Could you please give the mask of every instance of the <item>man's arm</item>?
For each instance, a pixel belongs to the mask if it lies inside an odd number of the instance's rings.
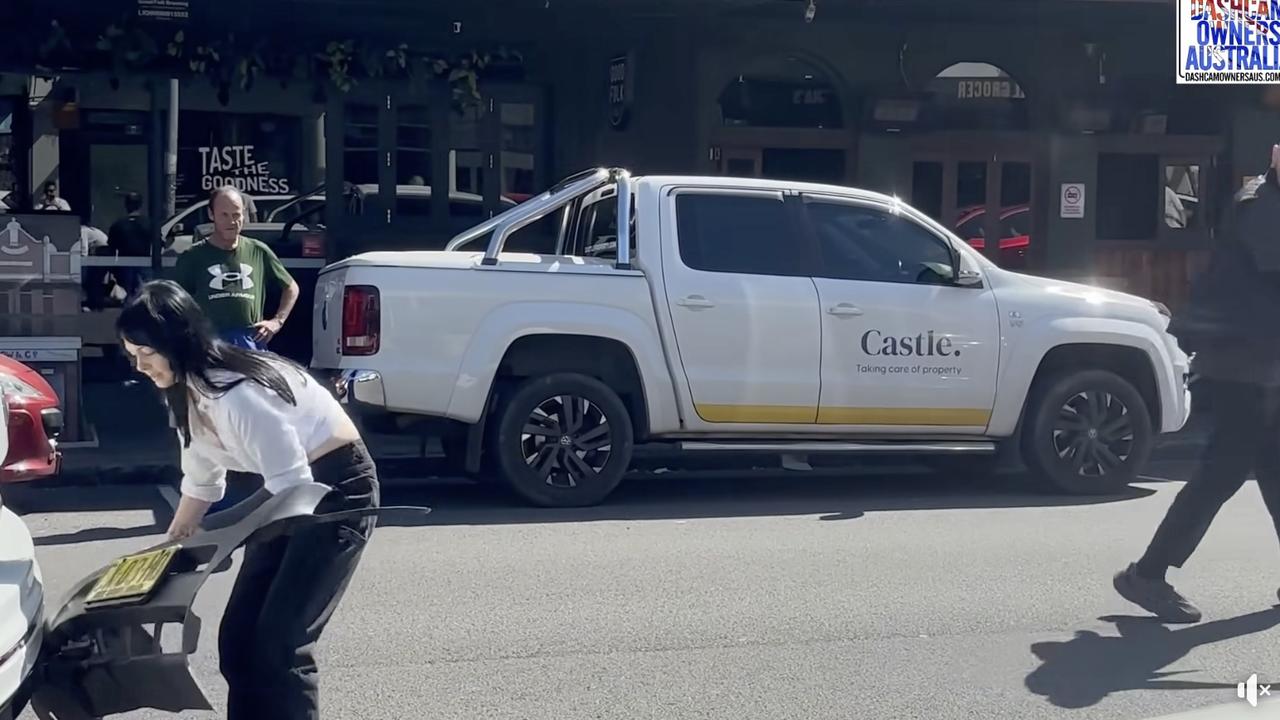
[[[256,342],[265,343],[279,333],[293,310],[300,295],[300,287],[271,248],[262,243],[268,275],[282,288],[279,306],[274,317],[261,321],[253,326],[257,331],[255,336]]]
[[[289,282],[283,289],[279,306],[274,319],[282,325],[286,322],[294,307],[300,295],[300,288],[296,281],[290,277]]]

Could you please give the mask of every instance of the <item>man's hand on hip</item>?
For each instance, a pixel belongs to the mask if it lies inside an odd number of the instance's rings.
[[[281,331],[283,324],[279,319],[273,318],[256,323],[252,326],[256,332],[254,338],[255,342],[262,343],[268,342]]]

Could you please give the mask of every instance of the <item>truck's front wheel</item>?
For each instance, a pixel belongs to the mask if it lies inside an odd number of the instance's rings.
[[[1024,459],[1037,480],[1056,490],[1077,494],[1105,494],[1119,491],[1136,478],[1150,456],[1154,441],[1151,416],[1142,395],[1128,381],[1109,371],[1088,370],[1068,373],[1053,380],[1036,393],[1022,440]]]
[[[589,506],[599,503],[617,487],[631,463],[633,447],[633,426],[625,405],[614,391],[602,382],[585,375],[566,373],[534,378],[526,381],[501,403],[493,447],[500,476],[520,497],[535,505],[551,507]]]

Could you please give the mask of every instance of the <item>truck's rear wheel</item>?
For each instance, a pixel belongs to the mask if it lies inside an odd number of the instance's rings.
[[[1150,456],[1154,441],[1152,422],[1147,403],[1133,385],[1114,373],[1100,370],[1089,370],[1069,373],[1051,381],[1036,395],[1022,439],[1024,458],[1035,480],[1054,489],[1074,494],[1105,494],[1117,492],[1136,479]]]
[[[535,505],[551,507],[571,507],[597,504],[610,494],[621,481],[631,461],[633,448],[633,427],[627,409],[616,393],[602,382],[584,375],[567,373],[534,378],[523,383],[500,404],[496,436],[493,447],[500,476],[520,497]]]

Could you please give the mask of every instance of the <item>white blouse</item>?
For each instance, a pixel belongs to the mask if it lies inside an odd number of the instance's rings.
[[[244,380],[219,397],[208,397],[197,391],[193,392],[195,402],[189,417],[192,441],[181,453],[182,494],[215,503],[225,495],[227,470],[263,475],[267,491],[275,494],[290,486],[313,482],[308,455],[330,440],[347,414],[331,393],[312,377],[288,366],[278,366],[295,395],[296,405],[291,405],[273,391],[251,380]],[[225,371],[209,373],[219,384],[242,376]]]

